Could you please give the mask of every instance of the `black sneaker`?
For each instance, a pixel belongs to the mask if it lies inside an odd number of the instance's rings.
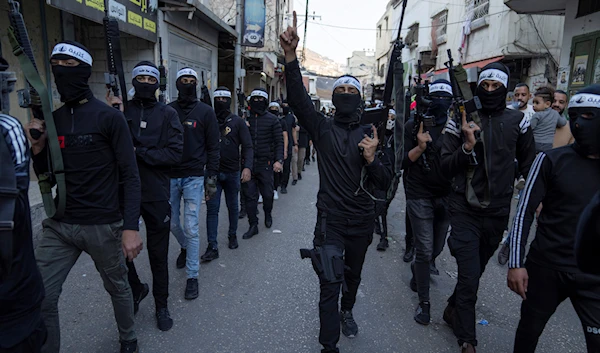
[[[167,331],[171,329],[173,325],[173,320],[170,316],[170,314],[167,308],[163,308],[157,309],[156,313],[157,325],[160,331]]]
[[[243,210],[240,210],[239,214],[238,219],[242,219],[246,217],[247,215],[247,213],[245,209],[241,209]]]
[[[443,320],[451,327],[453,327],[454,323],[454,318],[455,308],[448,303],[444,311],[443,316]]]
[[[219,258],[219,253],[217,248],[214,248],[209,245],[205,253],[205,254],[202,255],[200,259],[203,261],[208,262],[216,259]]]
[[[287,194],[288,192],[287,193],[287,188],[286,186],[282,186],[281,189],[281,194]]]
[[[377,246],[377,250],[380,251],[384,251],[389,247],[389,243],[387,238],[383,237],[382,237],[378,245]]]
[[[461,347],[461,353],[476,353],[476,349],[475,348],[472,344],[468,343],[465,342]]]
[[[139,293],[135,293],[133,294],[134,308],[134,315],[138,313],[139,307],[140,302],[149,294],[149,288],[148,284],[144,283],[141,284],[141,289]]]
[[[404,256],[403,257],[403,261],[407,263],[412,261],[414,257],[415,253],[414,246],[409,246],[407,245]]]
[[[506,240],[502,245],[501,249],[498,253],[498,261],[500,265],[506,265],[509,259],[510,255],[510,244],[508,239],[506,239]]]
[[[256,225],[252,225],[246,233],[242,236],[244,240],[245,239],[249,239],[253,237],[254,235],[258,234],[258,226]]]
[[[413,292],[417,292],[418,290],[415,273],[415,262],[411,263],[411,268],[412,276],[410,282],[410,288]]]
[[[229,241],[228,247],[230,248],[228,249],[237,249],[238,247],[238,245],[237,236],[235,235],[228,237]]]
[[[137,353],[139,352],[137,342],[137,340],[133,340],[131,341],[120,341],[121,346],[120,351],[120,353]]]
[[[310,160],[306,160],[305,165],[310,165]]]
[[[436,260],[432,260],[430,263],[429,268],[430,274],[438,276],[440,273],[436,266],[435,261]]]
[[[298,180],[302,180],[302,176],[301,173],[298,173]],[[303,170],[304,172],[304,169]]]
[[[355,321],[351,310],[342,310],[340,313],[342,332],[345,336],[349,338],[353,338],[357,335],[358,331],[358,327]]]
[[[265,214],[265,227],[267,228],[271,228],[273,221],[272,216],[269,212],[269,214]]]
[[[420,302],[415,312],[414,319],[416,322],[422,325],[429,325],[430,321],[431,321],[430,312],[430,303],[428,302]]]
[[[186,287],[185,292],[185,299],[190,300],[196,299],[199,295],[198,288],[198,279],[194,278],[188,278]]]
[[[316,162],[316,159],[314,155],[312,157],[312,161],[315,162]]]
[[[177,269],[181,269],[185,267],[186,265],[186,261],[187,253],[186,249],[184,249],[182,248],[178,257],[177,256],[176,265]]]
[[[297,180],[293,180],[292,183],[292,185],[296,185],[297,184]]]

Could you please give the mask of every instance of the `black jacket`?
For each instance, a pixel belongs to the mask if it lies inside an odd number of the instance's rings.
[[[125,112],[135,149],[142,189],[142,202],[148,202],[170,200],[170,179],[168,173],[171,166],[176,165],[181,162],[183,150],[183,129],[176,111],[171,107],[156,101],[143,101],[135,99],[129,101]]]
[[[450,205],[454,210],[462,212],[474,212],[480,215],[495,216],[505,216],[509,214],[515,178],[514,159],[518,160],[520,175],[527,176],[535,156],[535,145],[532,132],[529,126],[529,122],[520,111],[507,109],[492,115],[480,114],[483,128],[487,155],[484,159],[484,148],[481,142],[477,143],[474,149],[478,163],[474,170],[472,185],[479,200],[483,202],[486,183],[490,191],[490,205],[486,208],[474,208],[468,204],[465,193],[467,170],[470,164],[469,156],[462,151],[463,137],[460,123],[452,119],[446,125],[442,149],[442,167],[446,176],[452,180],[452,191],[450,197]],[[487,165],[489,178],[486,176],[485,165]]]
[[[288,133],[288,158],[292,156],[292,153],[294,145],[293,132],[296,126],[295,118],[293,112],[292,114],[291,112],[281,118],[285,120],[287,129],[286,130]]]
[[[577,230],[577,236],[575,244],[575,254],[578,267],[584,272],[596,274],[600,274],[600,270],[598,254],[600,253],[600,190],[595,195],[590,203],[587,205],[580,218]]]
[[[308,148],[309,146],[309,138],[308,133],[305,128],[301,125],[298,124],[300,128],[299,132],[298,133],[298,142],[299,148]]]
[[[225,173],[232,173],[240,170],[240,145],[242,154],[241,160],[242,164],[242,168],[247,168],[252,170],[253,154],[253,146],[248,127],[243,119],[236,115],[230,114],[220,126],[221,137],[220,140],[220,172]]]
[[[579,273],[574,251],[578,220],[594,196],[600,189],[600,161],[583,157],[575,149],[573,144],[544,152],[539,153],[533,164],[525,187],[521,195],[514,220],[511,241],[511,253],[509,267],[514,268],[524,267],[524,261],[528,236],[535,217],[535,213],[541,201],[543,208],[537,220],[537,230],[535,238],[532,242],[526,259],[541,266],[569,273]]]
[[[451,187],[450,180],[443,174],[441,163],[441,157],[442,137],[441,132],[445,127],[442,125],[435,126],[428,128],[431,132],[432,137],[439,136],[432,142],[427,154],[427,160],[431,170],[427,172],[424,171],[421,158],[413,163],[408,157],[409,151],[416,147],[413,136],[414,120],[410,119],[405,125],[404,130],[404,156],[402,166],[404,170],[403,178],[405,191],[407,199],[424,199],[444,197],[450,193]]]
[[[58,221],[70,224],[80,224],[89,225],[113,223],[124,218],[123,230],[138,230],[138,221],[140,214],[141,193],[140,180],[131,136],[125,118],[121,112],[98,100],[90,93],[80,104],[65,105],[53,112],[54,119],[62,152],[65,171],[67,197],[64,217]],[[32,158],[35,171],[38,175],[48,171],[49,156],[47,147]],[[124,185],[124,214],[121,218],[118,191],[120,180]]]
[[[181,123],[184,129],[184,133],[183,156],[180,164],[171,167],[170,178],[181,178],[195,176],[204,176],[206,167],[206,175],[211,176],[217,174],[219,169],[219,131],[218,124],[214,110],[209,106],[199,101],[187,107],[182,107],[178,101],[168,104],[177,111]]]
[[[347,125],[340,124],[316,112],[303,84],[298,62],[298,60],[286,64],[286,81],[288,96],[288,101],[301,125],[309,132],[319,155],[319,176],[320,186],[317,198],[317,207],[319,211],[340,217],[358,219],[374,218],[374,200],[361,189],[360,185],[362,169],[366,166],[367,176],[374,188],[387,191],[391,183],[393,174],[391,165],[384,165],[378,157],[368,166],[362,156],[358,145],[363,138],[365,127],[357,124]]]
[[[274,115],[268,112],[259,115],[251,113],[247,120],[250,125],[249,129],[253,145],[254,156],[253,171],[257,168],[265,167],[273,164],[277,161],[282,161],[284,156],[284,144],[281,125],[279,119]]]

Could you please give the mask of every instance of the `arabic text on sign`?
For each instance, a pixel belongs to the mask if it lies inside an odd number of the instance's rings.
[[[104,1],[102,0],[85,0],[86,7],[87,6],[96,9],[103,12],[104,10]]]
[[[150,20],[146,18],[144,18],[143,21],[143,28],[153,33],[156,33],[156,26],[155,22]]]
[[[126,13],[127,11],[125,5],[123,5],[113,0],[109,1],[109,10],[110,16],[114,17],[124,22],[127,22],[127,18]]]
[[[130,0],[130,2],[138,6],[140,6],[141,11],[143,12],[147,12],[148,8],[148,1],[146,0]]]
[[[139,15],[133,12],[128,10],[128,23],[135,25],[141,28],[142,28],[142,16]]]

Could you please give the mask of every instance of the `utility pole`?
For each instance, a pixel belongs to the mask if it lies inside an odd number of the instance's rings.
[[[236,2],[236,23],[235,28],[237,35],[237,39],[235,47],[234,56],[234,82],[233,103],[236,113],[238,109],[238,93],[242,90],[241,83],[242,79],[241,74],[241,54],[242,32],[242,16],[243,6],[242,4],[243,0],[232,0]]]
[[[298,19],[304,17],[305,19],[304,27],[303,46],[300,61],[302,63],[304,63],[305,58],[305,54],[307,31],[307,27],[308,19],[310,18],[314,20],[317,19],[321,20],[321,16],[314,13],[314,11],[312,15],[308,15],[308,0],[307,1],[305,15],[297,15]],[[288,19],[289,19],[291,15],[289,14],[287,15]]]

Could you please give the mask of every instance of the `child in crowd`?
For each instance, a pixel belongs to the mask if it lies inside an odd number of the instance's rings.
[[[542,87],[535,92],[533,102],[533,108],[536,112],[533,116],[530,122],[534,137],[537,153],[551,149],[553,146],[554,135],[557,127],[559,128],[564,126],[567,124],[567,120],[557,112],[551,108],[552,104],[554,101],[554,89],[547,87]]]

